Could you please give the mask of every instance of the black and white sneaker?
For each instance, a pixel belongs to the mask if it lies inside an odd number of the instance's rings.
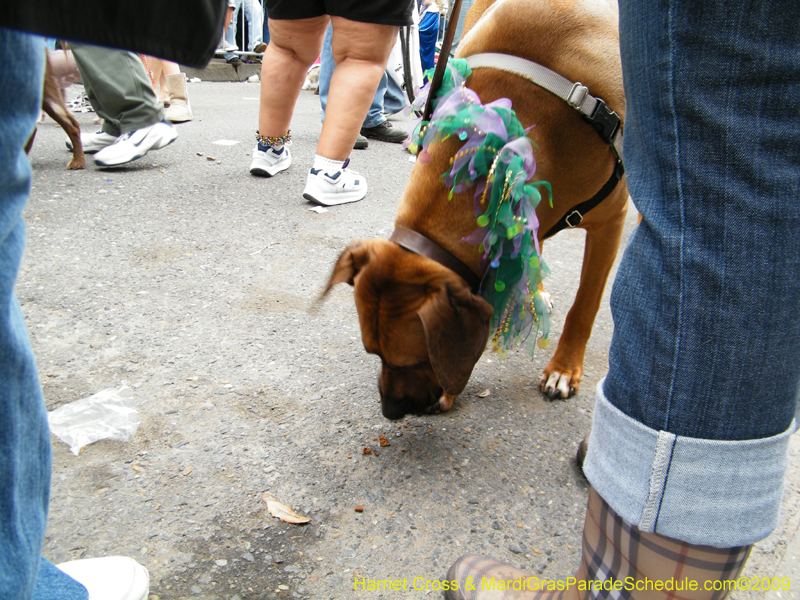
[[[118,138],[110,134],[104,132],[101,130],[93,133],[81,133],[81,144],[85,154],[94,154],[116,142]],[[70,141],[66,141],[66,146],[69,151],[73,151],[73,147]]]
[[[112,167],[127,164],[144,156],[148,151],[162,148],[173,142],[178,136],[176,129],[169,121],[164,120],[147,127],[121,135],[115,142],[95,154],[95,163],[101,167]]]
[[[263,177],[271,177],[284,170],[288,169],[291,164],[291,154],[286,143],[278,151],[271,147],[264,151],[260,150],[257,144],[253,152],[253,157],[250,168],[251,174]]]

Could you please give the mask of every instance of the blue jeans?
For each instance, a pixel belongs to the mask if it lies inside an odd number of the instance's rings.
[[[44,38],[0,28],[0,55],[14,58],[0,62],[0,215],[0,598],[7,600],[36,598],[60,600],[85,600],[88,596],[84,588],[40,558],[48,510],[51,464],[50,437],[45,407],[32,350],[23,316],[13,290],[16,280],[25,242],[25,229],[22,212],[29,195],[31,183],[31,166],[23,149],[40,114],[44,67]]]
[[[248,26],[248,33],[247,37],[248,45],[248,51],[252,52],[257,45],[262,43],[264,27],[264,14],[262,5],[260,0],[236,0],[236,5],[232,16],[231,21],[225,34],[225,38],[229,43],[236,44],[237,29],[240,16],[240,10],[244,9],[244,18],[247,22]],[[235,55],[229,54],[225,58]]]
[[[794,1],[705,3],[698,0],[620,1],[620,39],[627,107],[624,142],[628,188],[643,219],[627,246],[612,290],[611,305],[615,326],[606,379],[600,384],[585,470],[592,485],[621,516],[640,528],[692,543],[728,547],[750,544],[768,535],[776,524],[787,459],[788,436],[795,430],[800,387],[800,185],[800,4]]]
[[[386,120],[386,114],[396,114],[405,108],[407,104],[404,93],[394,80],[384,72],[372,102],[362,126],[368,128],[383,124]],[[324,121],[325,113],[331,78],[336,65],[332,53],[332,28],[329,24],[323,43],[319,77],[319,94],[322,112],[321,121]]]
[[[422,17],[419,24],[420,54],[422,68],[423,72],[435,68],[435,61],[436,43],[438,35],[438,31],[439,17],[438,13],[426,12]]]

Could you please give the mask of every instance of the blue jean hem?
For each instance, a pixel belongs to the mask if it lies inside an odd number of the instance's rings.
[[[789,436],[798,428],[796,419],[785,432],[767,438],[741,441],[709,440],[680,436],[652,429],[633,419],[611,404],[604,394],[604,380],[598,384],[588,453],[583,468],[589,481],[610,506],[627,521],[641,530],[700,545],[729,548],[752,544],[768,536],[776,528],[788,459]]]

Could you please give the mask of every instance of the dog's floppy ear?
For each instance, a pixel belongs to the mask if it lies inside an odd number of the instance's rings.
[[[484,350],[488,341],[490,320],[494,309],[481,297],[473,294],[461,279],[441,283],[441,288],[431,296],[418,312],[425,332],[430,361],[438,380],[446,393],[455,396],[461,393],[467,384],[475,364]]]
[[[358,240],[350,243],[340,255],[334,268],[329,281],[321,296],[323,298],[327,295],[334,285],[341,283],[347,283],[352,286],[354,285],[354,277],[368,264],[370,257],[370,251],[371,241]]]

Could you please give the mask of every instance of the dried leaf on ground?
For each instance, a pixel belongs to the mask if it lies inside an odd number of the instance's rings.
[[[310,518],[300,515],[284,504],[278,501],[275,497],[268,493],[264,493],[262,496],[262,501],[266,503],[268,511],[272,516],[278,518],[286,523],[300,524],[311,522]]]

